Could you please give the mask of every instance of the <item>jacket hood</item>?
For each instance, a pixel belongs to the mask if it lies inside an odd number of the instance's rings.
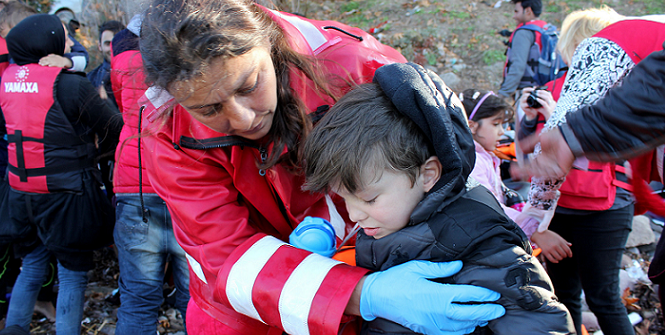
[[[417,222],[425,219],[435,211],[437,212],[464,193],[466,181],[475,163],[475,154],[474,143],[463,108],[462,104],[455,94],[443,81],[438,75],[416,64],[410,63],[396,63],[383,66],[376,70],[374,82],[380,85],[382,89],[398,110],[415,122],[432,144],[436,155],[442,163],[442,174],[439,180],[412,214],[412,220]]]
[[[21,65],[32,63],[38,63],[41,58],[50,54],[64,55],[65,45],[65,38],[67,38],[63,25],[58,17],[54,15],[42,14],[36,14],[26,18],[10,30],[6,38],[7,46],[9,54],[16,64]]]

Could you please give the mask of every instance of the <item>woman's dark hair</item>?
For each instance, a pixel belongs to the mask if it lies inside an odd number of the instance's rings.
[[[476,110],[475,114],[471,118],[471,115],[476,106],[489,91],[473,89],[465,89],[459,96],[459,97],[463,104],[468,118],[472,121],[476,121],[486,118],[496,116],[501,113],[505,113],[504,122],[508,122],[512,120],[514,112],[512,108],[505,100],[498,96],[490,93]]]
[[[323,92],[335,100],[335,95],[328,87],[317,69],[316,62],[313,58],[297,53],[288,45],[281,28],[270,18],[268,14],[251,0],[154,0],[146,11],[142,24],[140,38],[140,49],[143,59],[146,80],[149,85],[158,85],[168,90],[176,83],[184,83],[204,74],[213,60],[240,56],[261,45],[268,39],[271,45],[271,54],[277,77],[277,91],[278,103],[271,129],[268,135],[273,147],[266,162],[259,166],[264,169],[272,166],[282,159],[293,166],[297,165],[297,158],[301,148],[301,139],[305,138],[311,130],[312,124],[304,103],[291,89],[289,82],[290,71],[298,70],[314,82],[315,88]],[[288,150],[288,155],[280,157],[285,145]]]

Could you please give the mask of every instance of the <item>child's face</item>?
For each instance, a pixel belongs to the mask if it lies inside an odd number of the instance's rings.
[[[365,173],[364,175],[375,178],[369,182],[365,181],[366,187],[352,194],[343,188],[333,187],[333,191],[342,197],[345,201],[349,216],[352,221],[357,222],[367,235],[378,239],[384,237],[405,227],[408,223],[412,212],[416,206],[423,198],[430,187],[427,186],[426,177],[421,173],[417,178],[414,185],[405,173],[391,170],[383,170],[379,174]]]
[[[496,149],[500,137],[504,134],[503,124],[504,114],[500,112],[497,116],[485,118],[475,121],[470,121],[469,124],[475,141],[479,143],[486,151],[492,151]]]

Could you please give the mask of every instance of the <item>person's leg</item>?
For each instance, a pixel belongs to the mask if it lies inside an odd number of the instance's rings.
[[[59,287],[56,310],[56,334],[61,335],[76,334],[80,334],[81,323],[83,316],[83,310],[85,298],[85,292],[88,280],[87,271],[76,271],[68,269],[58,262],[58,273]]]
[[[181,313],[184,321],[186,321],[186,310],[190,298],[189,291],[189,271],[188,262],[186,258],[185,252],[175,239],[171,218],[165,203],[164,203],[163,208],[167,218],[165,230],[168,236],[168,249],[171,256],[171,262],[173,269],[174,282],[177,290],[176,293],[176,307]]]
[[[621,266],[621,259],[624,252],[626,242],[632,226],[633,207],[629,206],[623,209],[601,212],[578,222],[577,229],[581,235],[586,236],[585,241],[589,251],[579,262],[579,271],[587,303],[590,309],[595,315],[602,330],[605,335],[623,335],[634,334],[634,329],[628,318],[626,309],[622,302],[619,284],[619,273]]]
[[[44,245],[40,245],[23,258],[22,269],[14,285],[7,315],[6,327],[16,325],[28,331],[37,297],[42,285],[46,278],[48,261],[51,255]]]
[[[56,294],[54,290],[54,285],[56,281],[57,271],[57,260],[53,255],[48,264],[47,280],[42,286],[38,295],[34,310],[47,317],[50,322],[55,322],[55,317],[56,311],[54,305],[57,298]]]
[[[159,222],[165,219],[159,215],[159,207],[155,210],[155,206],[162,201],[156,196],[144,196],[144,207],[147,211],[145,216],[148,222],[143,222],[141,212],[141,203],[137,195],[116,194],[117,199],[116,216],[117,220],[114,232],[115,243],[118,251],[120,277],[118,281],[121,305],[118,311],[117,334],[146,334],[153,335],[156,331],[159,308],[163,300],[163,295],[162,291],[166,258],[166,241],[164,232]]]
[[[577,258],[581,253],[589,252],[584,248],[584,241],[577,241],[573,231],[574,223],[570,221],[577,216],[555,214],[549,227],[551,231],[555,232],[572,244],[571,248],[573,253],[573,257],[564,259],[557,263],[546,262],[547,270],[548,274],[552,281],[554,287],[554,291],[560,302],[564,304],[569,310],[578,334],[581,334],[582,317],[581,304],[581,294],[582,288],[578,273]]]

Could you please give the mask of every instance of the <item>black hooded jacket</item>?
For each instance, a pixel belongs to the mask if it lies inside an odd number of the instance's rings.
[[[472,179],[467,180],[475,162],[474,142],[468,126],[461,102],[437,75],[415,64],[387,64],[377,70],[374,78],[399,111],[415,122],[433,144],[435,152],[443,166],[441,178],[414,210],[406,228],[377,240],[359,231],[356,247],[357,265],[377,272],[411,260],[449,261],[463,260],[464,268],[453,277],[436,280],[441,282],[476,285],[489,288],[503,294],[498,302],[506,308],[506,315],[489,323],[489,328],[496,334],[574,334],[575,330],[567,310],[556,298],[549,278],[537,259],[531,256],[531,247],[525,235],[517,225],[509,219],[491,193]],[[377,319],[364,325],[363,334],[414,334],[407,329],[384,319]]]

